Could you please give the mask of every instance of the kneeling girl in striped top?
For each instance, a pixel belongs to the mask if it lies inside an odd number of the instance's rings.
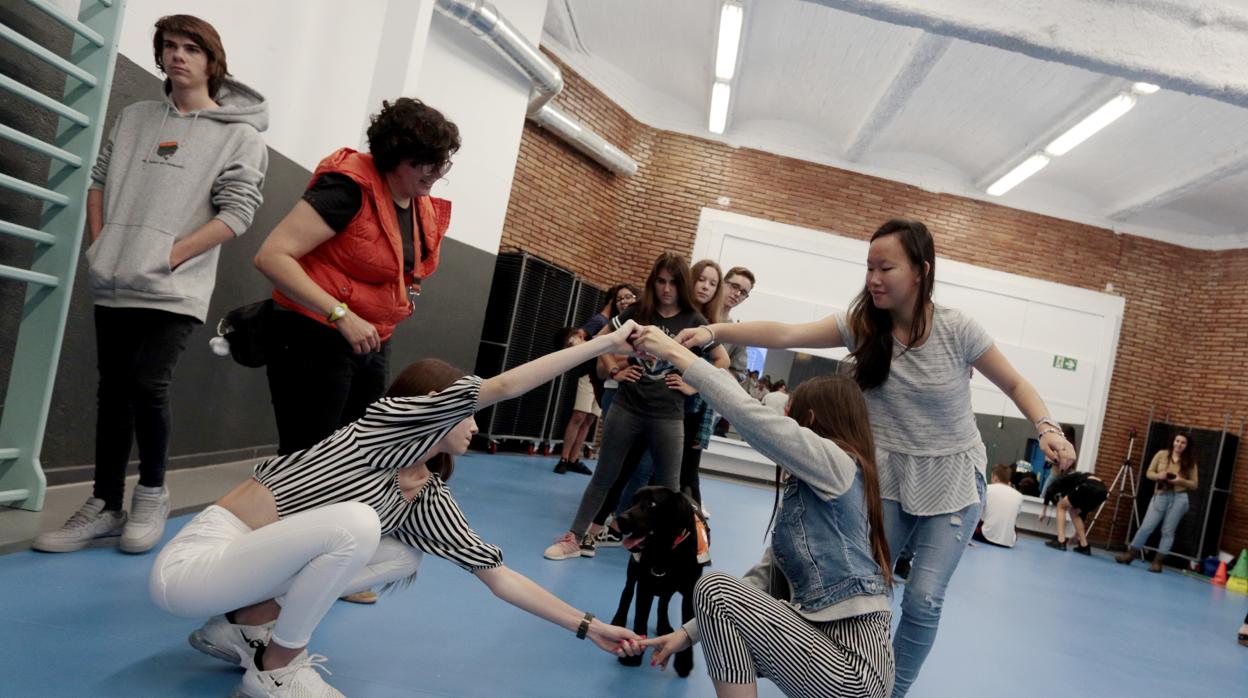
[[[305,652],[313,631],[337,597],[379,585],[411,583],[424,553],[441,557],[474,574],[499,598],[590,640],[604,651],[629,656],[641,651],[634,632],[603,623],[569,605],[524,576],[504,566],[500,549],[481,540],[468,524],[445,482],[453,471],[452,456],[464,453],[477,429],[473,416],[477,410],[519,395],[603,353],[632,353],[629,340],[637,325],[629,322],[614,332],[540,358],[484,380],[432,359],[410,365],[392,384],[386,396],[369,407],[363,417],[307,449],[261,462],[251,477],[194,518],[159,554],[150,577],[151,596],[163,610],[184,617],[216,616],[189,638],[194,647],[247,668],[235,696],[340,696],[315,670],[322,657]]]
[[[757,695],[756,677],[770,678],[788,696],[856,696],[886,698],[893,688],[894,660],[889,633],[891,577],[871,431],[862,391],[845,376],[827,376],[805,381],[793,393],[783,416],[749,396],[728,373],[714,368],[662,333],[644,327],[635,340],[635,348],[671,362],[717,413],[723,414],[754,448],[777,464],[777,499],[783,481],[783,504],[778,506],[771,543],[760,562],[740,580],[720,572],[703,575],[694,590],[695,619],[673,633],[641,643],[656,650],[651,663],[664,667],[671,654],[700,641],[718,697]]]

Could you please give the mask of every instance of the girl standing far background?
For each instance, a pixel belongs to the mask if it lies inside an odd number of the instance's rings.
[[[1146,473],[1146,477],[1156,483],[1154,493],[1142,523],[1127,549],[1115,557],[1116,561],[1123,564],[1129,564],[1143,553],[1144,546],[1160,524],[1162,531],[1156,554],[1149,568],[1149,572],[1162,573],[1165,559],[1173,545],[1176,529],[1189,508],[1189,492],[1198,488],[1198,477],[1194,454],[1188,435],[1176,434],[1170,449],[1157,451]]]
[[[1036,427],[1040,444],[1046,455],[1064,466],[1077,456],[1033,386],[1015,370],[979,324],[964,313],[932,302],[936,259],[933,239],[923,222],[895,218],[882,225],[870,238],[865,285],[846,313],[799,325],[764,321],[715,325],[683,331],[677,339],[689,347],[716,341],[769,348],[846,347],[851,351],[853,376],[866,396],[875,443],[888,541],[894,560],[906,548],[916,555],[902,600],[902,614],[893,642],[897,665],[893,696],[899,698],[908,692],[935,640],[946,589],[979,517],[987,456],[971,407],[970,376],[973,367],[995,384]]]

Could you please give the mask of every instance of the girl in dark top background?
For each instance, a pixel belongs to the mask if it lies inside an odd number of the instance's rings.
[[[636,440],[645,440],[656,466],[656,484],[678,490],[683,439],[684,394],[669,387],[667,376],[674,370],[670,363],[656,359],[640,360],[633,357],[627,373],[608,355],[609,375],[622,381],[609,418],[605,423],[599,462],[582,498],[570,530],[544,551],[545,557],[556,560],[595,555],[595,537],[602,529],[601,521],[590,526],[624,465],[629,451]],[[682,256],[668,252],[657,257],[647,281],[640,302],[612,320],[612,329],[632,320],[643,325],[656,325],[672,336],[684,329],[706,325],[706,319],[695,309],[688,263]],[[726,367],[729,361],[726,351],[717,344],[708,348],[717,364]]]

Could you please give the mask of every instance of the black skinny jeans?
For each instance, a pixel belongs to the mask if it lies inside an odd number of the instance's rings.
[[[279,437],[278,455],[285,455],[307,448],[326,438],[339,428],[362,417],[369,405],[382,397],[387,389],[389,342],[383,342],[380,350],[358,355],[337,330],[293,311],[279,309],[274,312],[269,335],[267,374]]]
[[[96,305],[94,310],[99,378],[97,401],[94,496],[103,500],[107,510],[120,510],[123,504],[126,473],[133,442],[138,441],[140,484],[146,487],[163,487],[168,458],[171,418],[168,394],[174,369],[198,320],[192,317],[148,308],[115,308]]]

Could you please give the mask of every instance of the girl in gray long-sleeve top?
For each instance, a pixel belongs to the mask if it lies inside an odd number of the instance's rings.
[[[668,656],[696,642],[702,643],[709,673],[720,696],[737,694],[767,676],[789,696],[865,696],[885,698],[893,688],[894,662],[889,633],[891,576],[870,424],[862,391],[848,377],[830,376],[805,381],[794,393],[784,416],[748,396],[730,375],[707,364],[660,331],[646,327],[634,342],[637,349],[672,363],[715,410],[725,415],[752,446],[788,475],[770,546],[761,561],[740,580],[718,572],[701,577],[693,593],[697,618],[673,633],[642,643],[658,648],[651,663],[665,666]]]

